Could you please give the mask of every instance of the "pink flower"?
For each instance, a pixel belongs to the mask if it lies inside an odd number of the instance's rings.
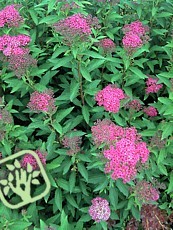
[[[23,20],[18,11],[17,8],[19,8],[19,5],[13,4],[14,5],[9,5],[5,7],[5,8],[0,11],[0,27],[4,27],[6,25],[9,27],[19,27],[19,26],[23,21]]]
[[[131,23],[124,26],[123,28],[123,32],[126,33],[131,32],[140,36],[143,35],[145,35],[146,31],[147,33],[148,28],[143,26],[142,22],[138,21],[135,21]]]
[[[82,142],[81,139],[81,137],[77,136],[72,136],[71,138],[69,134],[69,136],[67,135],[63,138],[62,143],[65,148],[68,148],[67,154],[70,155],[72,155],[76,153],[80,152],[81,149],[80,146]],[[74,134],[75,132],[77,130],[74,130]]]
[[[120,107],[120,101],[125,98],[125,95],[123,91],[115,86],[116,85],[109,85],[104,88],[104,89],[99,91],[95,97],[95,99],[97,102],[99,106],[101,106],[103,105],[106,111],[111,111],[109,112],[117,113],[119,111]]]
[[[137,34],[130,32],[129,32],[124,36],[122,41],[123,45],[126,49],[137,48],[141,47],[143,44],[142,40],[141,39]]]
[[[105,119],[103,120],[98,120],[91,129],[94,142],[97,146],[98,146],[104,143],[109,145],[110,144],[115,142],[119,139],[124,135],[124,131],[122,127],[115,125],[112,121]]]
[[[99,46],[102,47],[105,52],[113,52],[115,48],[115,44],[112,40],[108,38],[105,38],[101,40],[100,39]]]
[[[53,91],[51,90],[49,90],[46,92],[41,93],[36,91],[31,94],[30,101],[28,104],[28,107],[32,110],[38,113],[41,112],[53,112],[55,111],[55,107],[54,103],[55,101],[53,97]]]
[[[144,108],[143,112],[147,114],[148,116],[152,117],[157,116],[158,112],[157,109],[152,106],[151,106]]]
[[[107,221],[109,219],[110,215],[110,211],[109,204],[107,200],[100,197],[98,197],[94,198],[91,202],[92,202],[92,204],[89,209],[89,213],[93,220],[95,220],[97,222],[103,221]]]
[[[147,88],[146,86],[146,90],[145,88],[147,94],[152,93],[156,93],[164,86],[161,84],[157,84],[158,80],[159,79],[156,79],[149,77],[146,82]]]
[[[70,45],[78,39],[81,41],[84,40],[86,40],[89,35],[91,35],[92,32],[91,27],[98,27],[98,21],[96,17],[92,18],[90,15],[86,17],[83,15],[79,13],[78,13],[61,20],[54,24],[55,30],[59,33],[64,36],[65,41]]]
[[[159,198],[159,192],[153,187],[151,183],[144,180],[143,181],[137,182],[136,187],[135,185],[134,191],[136,195],[136,196],[139,200],[141,202],[147,204],[145,203],[149,203],[153,201],[157,201]]]
[[[21,165],[23,168],[27,168],[27,164],[30,164],[32,166],[33,170],[35,170],[39,168],[39,167],[35,158],[30,154],[25,154],[21,162]],[[46,165],[46,154],[47,153],[43,154],[38,150],[34,151],[36,152],[40,160],[43,165]]]

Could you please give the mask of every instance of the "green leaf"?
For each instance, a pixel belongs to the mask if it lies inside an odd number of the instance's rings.
[[[72,193],[74,189],[76,181],[76,172],[72,171],[69,178],[69,187],[70,193]]]
[[[135,75],[139,77],[139,79],[144,79],[148,77],[144,74],[143,74],[141,70],[135,67],[130,67],[131,73],[132,71]]]
[[[164,165],[160,163],[159,165],[158,163],[158,167],[161,172],[162,173],[167,176],[168,175],[166,167]]]
[[[54,148],[54,142],[56,138],[56,134],[55,131],[52,131],[52,132],[49,136],[47,140],[47,149],[49,154],[52,153],[52,152]]]
[[[111,204],[114,208],[115,211],[117,209],[118,199],[118,190],[115,188],[113,187],[109,189],[109,197]]]
[[[85,167],[84,164],[79,162],[78,165],[78,169],[80,173],[85,179],[88,183],[88,172]]]
[[[121,179],[117,179],[119,180],[116,180],[116,185],[121,192],[127,197],[129,193],[128,186],[123,183]]]
[[[66,197],[67,202],[68,202],[74,207],[78,209],[79,209],[79,208],[76,202],[73,197],[73,196],[68,194]]]
[[[51,170],[59,167],[65,158],[65,156],[60,156],[51,161],[51,163],[48,163],[46,166],[47,169]]]
[[[87,124],[89,124],[89,119],[90,113],[89,115],[88,107],[84,105],[82,108],[82,114]]]
[[[134,206],[132,206],[131,211],[133,216],[136,220],[140,221],[140,212],[138,208]]]
[[[59,110],[57,112],[56,118],[56,122],[58,122],[58,123],[62,121],[67,115],[71,113],[74,108],[75,107],[70,107],[70,108]]]
[[[58,69],[60,67],[67,67],[67,64],[72,61],[73,57],[72,56],[68,56],[66,57],[61,58],[57,59],[59,58],[52,60],[53,59],[49,59],[49,61],[54,63],[54,68],[53,66],[52,70]],[[55,64],[56,63],[58,64]]]
[[[57,48],[53,54],[51,58],[52,59],[56,58],[56,57],[65,52],[70,48],[67,46],[61,46]]]
[[[54,198],[55,202],[55,203],[59,210],[62,211],[62,201],[63,203],[62,196],[62,192],[60,188],[57,188],[55,192],[55,200]]]
[[[70,98],[69,98],[72,103],[74,99],[78,96],[79,92],[79,88],[80,86],[79,82],[76,82],[76,80],[72,80],[70,86]]]
[[[169,183],[167,191],[167,193],[172,193],[173,191],[173,172],[170,173]]]
[[[36,11],[31,9],[27,11],[29,12],[32,19],[34,21],[35,25],[38,25],[38,18],[36,14]]]
[[[80,69],[82,75],[86,80],[91,82],[91,76],[87,68],[83,65],[82,66],[81,64]]]

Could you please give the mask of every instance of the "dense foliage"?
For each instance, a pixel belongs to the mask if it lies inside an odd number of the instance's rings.
[[[71,230],[132,229],[171,229],[173,201],[173,137],[173,32],[173,0],[93,0],[87,1],[29,0],[0,0],[0,63],[0,150],[2,159],[21,150],[32,150],[36,151],[45,168],[51,184],[51,189],[48,195],[40,200],[16,210],[11,210],[0,203],[0,229],[18,230],[43,229]],[[30,162],[34,171],[37,166],[32,157],[26,156],[22,159],[23,168]],[[35,189],[35,194],[39,193],[39,187]],[[12,193],[7,198],[11,199]]]

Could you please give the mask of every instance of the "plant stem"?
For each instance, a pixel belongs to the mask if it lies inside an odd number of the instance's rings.
[[[80,87],[80,94],[82,102],[82,106],[83,105],[85,104],[83,92],[82,78],[82,76],[80,70],[80,61],[78,61],[78,72]]]

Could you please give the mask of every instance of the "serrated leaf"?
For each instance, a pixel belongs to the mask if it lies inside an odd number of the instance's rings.
[[[39,185],[40,183],[38,179],[33,179],[32,182],[32,184]]]
[[[87,68],[83,65],[82,66],[81,64],[80,69],[82,75],[86,80],[91,82],[91,76]]]
[[[129,191],[127,185],[126,185],[122,182],[123,181],[119,179],[116,181],[116,185],[119,190],[127,197],[129,193]]]
[[[114,208],[116,210],[117,209],[118,199],[118,190],[115,188],[113,187],[109,189],[109,197],[111,204]]]
[[[74,189],[76,181],[76,172],[72,171],[69,178],[69,185],[70,193],[72,193]]]
[[[56,118],[56,122],[61,122],[63,118],[64,118],[71,113],[74,108],[75,107],[70,107],[70,108],[59,110],[57,112]]]
[[[79,208],[75,200],[72,195],[67,194],[69,195],[66,196],[66,200],[74,207],[78,209]]]
[[[57,188],[55,192],[55,203],[59,210],[62,211],[62,201],[63,203],[62,196],[62,192],[60,188]]]
[[[88,172],[83,164],[84,163],[80,163],[79,161],[78,166],[78,170],[83,177],[84,177],[87,182],[88,182]]]
[[[173,191],[173,172],[171,172],[169,180],[169,187],[168,185],[167,193],[172,193]]]
[[[90,113],[89,115],[88,107],[84,105],[82,108],[82,114],[87,124],[89,124],[89,119]]]

